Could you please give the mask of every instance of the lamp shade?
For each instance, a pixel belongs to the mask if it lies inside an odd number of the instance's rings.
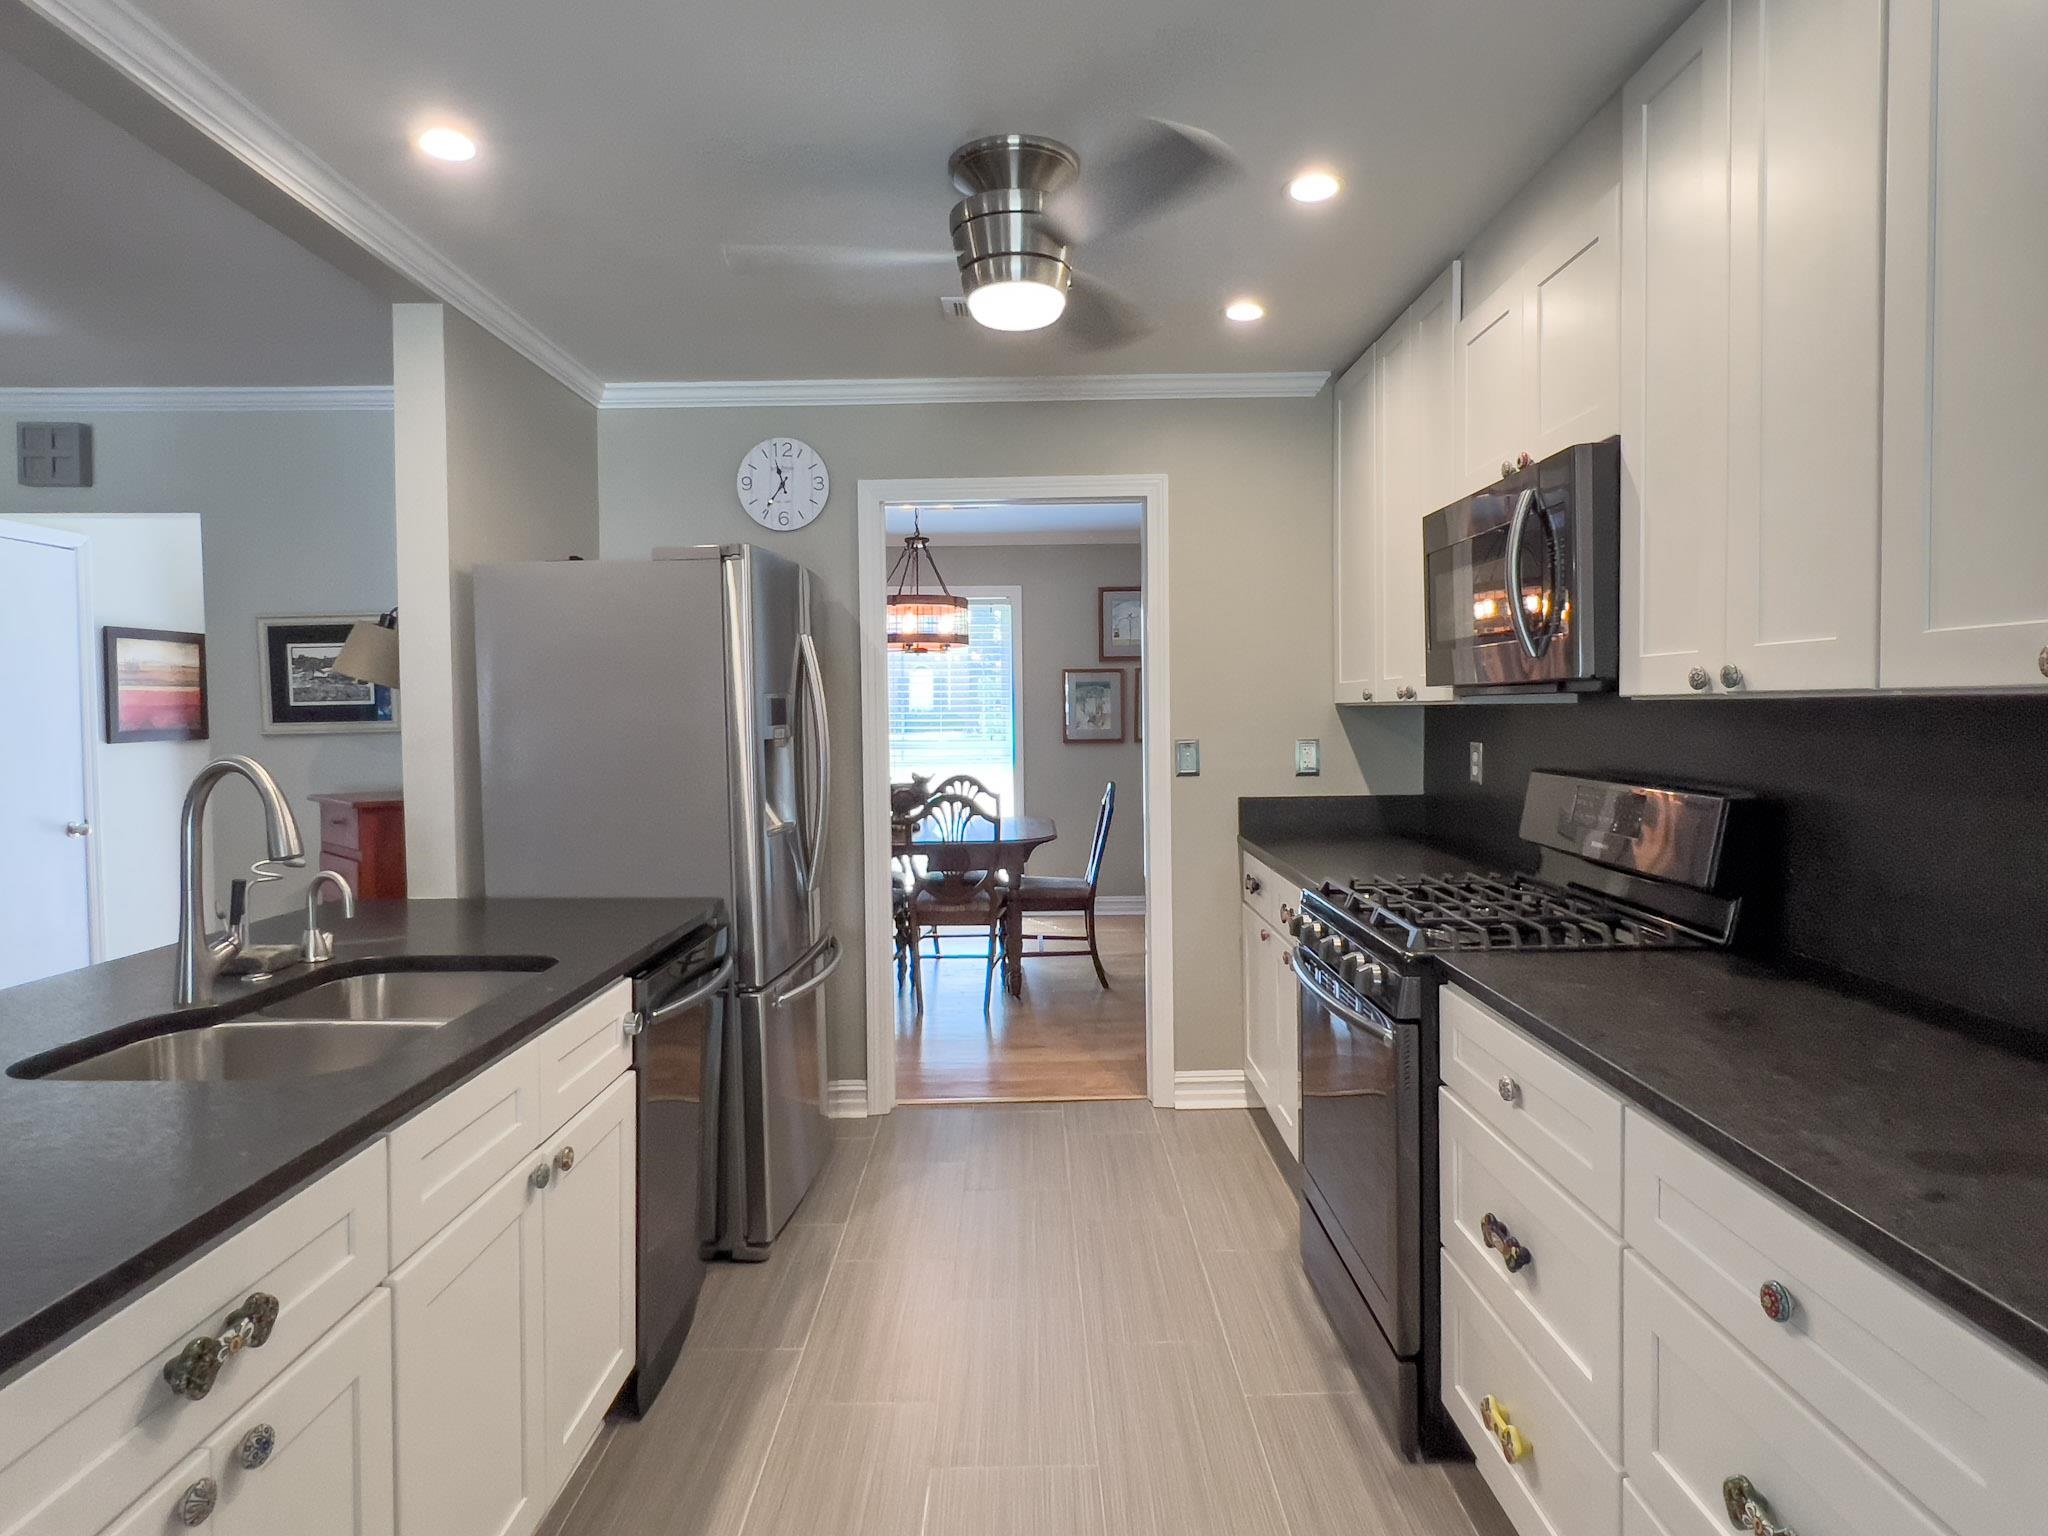
[[[333,673],[365,683],[396,689],[400,680],[400,661],[396,611],[392,610],[373,620],[354,623],[332,666]]]
[[[930,542],[916,525],[889,576],[893,589],[887,601],[887,648],[914,653],[942,651],[967,643],[969,631],[969,603],[948,590],[930,553]],[[927,570],[931,586],[926,585]]]

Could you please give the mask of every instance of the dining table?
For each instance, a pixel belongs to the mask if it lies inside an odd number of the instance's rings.
[[[927,869],[939,873],[994,864],[1014,881],[1021,879],[1028,860],[1038,848],[1057,839],[1053,818],[1018,815],[995,818],[975,817],[964,826],[945,832],[929,822],[896,822],[892,824],[892,857],[912,856],[923,860]],[[1011,902],[1004,912],[1005,986],[1011,996],[1021,994],[1022,910]]]

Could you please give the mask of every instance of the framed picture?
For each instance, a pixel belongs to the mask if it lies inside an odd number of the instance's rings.
[[[1064,695],[1064,741],[1068,743],[1121,743],[1125,738],[1124,707],[1124,673],[1121,669],[1067,669],[1063,671]]]
[[[399,728],[394,690],[339,676],[331,669],[354,623],[375,621],[376,615],[261,618],[257,621],[264,735],[388,731]]]
[[[1143,624],[1143,606],[1142,589],[1137,587],[1107,587],[1098,589],[1099,617],[1099,659],[1105,662],[1138,659],[1142,652]]]
[[[105,740],[110,743],[204,739],[209,735],[206,687],[205,636],[201,633],[106,626],[103,630],[104,714]]]

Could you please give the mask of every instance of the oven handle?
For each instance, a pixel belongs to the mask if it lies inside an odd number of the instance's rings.
[[[1522,534],[1528,514],[1536,504],[1537,498],[1535,488],[1525,488],[1518,497],[1508,530],[1505,572],[1510,621],[1520,644],[1531,660],[1539,659],[1542,653],[1532,635],[1523,610],[1521,564]]]
[[[1364,1015],[1325,989],[1315,978],[1302,958],[1301,951],[1297,946],[1292,964],[1295,975],[1301,986],[1332,1012],[1352,1026],[1378,1035],[1385,1044],[1395,1044],[1397,1037],[1394,1026],[1383,1019]]]

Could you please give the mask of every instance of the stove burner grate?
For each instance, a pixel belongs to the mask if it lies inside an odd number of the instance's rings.
[[[1528,949],[1654,949],[1687,946],[1698,941],[1672,923],[1622,908],[1612,902],[1523,875],[1462,874],[1351,881],[1348,886],[1327,885],[1324,893],[1371,928],[1399,930],[1403,948],[1429,950]]]

